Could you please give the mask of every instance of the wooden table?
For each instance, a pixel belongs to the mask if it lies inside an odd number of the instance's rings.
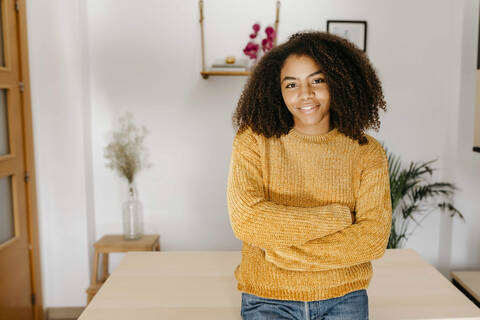
[[[82,314],[78,320],[131,319],[145,320],[156,319],[191,319],[202,320],[223,319],[240,319],[241,293],[236,288],[237,283],[233,273],[236,266],[241,262],[241,251],[218,251],[216,252],[131,252],[127,254]],[[373,261],[374,275],[368,290],[370,319],[374,320],[385,319],[389,320],[402,319],[480,319],[480,310],[457,289],[440,273],[412,249],[389,249],[383,258]]]
[[[472,270],[468,271],[454,271],[451,273],[453,282],[468,293],[465,294],[469,295],[473,299],[474,299],[477,306],[480,306],[480,271],[476,270]]]
[[[90,286],[86,291],[87,295],[87,304],[89,303],[109,276],[108,270],[109,262],[109,253],[114,253],[136,251],[160,251],[159,239],[159,235],[145,235],[138,239],[132,240],[125,240],[122,235],[104,235],[102,238],[93,244],[95,252],[94,257],[93,271]],[[100,280],[98,278],[98,273],[100,265],[100,255],[102,255],[102,267]]]

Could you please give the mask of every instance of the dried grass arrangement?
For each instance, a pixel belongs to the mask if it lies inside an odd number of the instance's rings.
[[[151,167],[151,165],[148,161],[148,150],[143,144],[146,136],[149,132],[147,128],[144,126],[137,127],[134,123],[132,113],[128,112],[125,115],[119,118],[119,127],[118,131],[113,131],[110,137],[110,141],[105,149],[104,155],[105,159],[109,161],[105,166],[117,172],[120,176],[126,178],[129,184],[131,185],[139,171],[145,168]]]

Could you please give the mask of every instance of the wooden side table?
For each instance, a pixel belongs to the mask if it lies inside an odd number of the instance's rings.
[[[87,304],[91,301],[93,297],[98,291],[101,286],[109,276],[108,270],[109,258],[109,253],[117,252],[142,251],[160,251],[159,235],[145,235],[141,238],[136,240],[125,240],[122,235],[104,235],[102,238],[93,244],[95,252],[94,253],[94,263],[90,287],[86,290],[87,294]],[[100,280],[98,278],[99,264],[100,260],[100,255],[102,255],[102,267]]]

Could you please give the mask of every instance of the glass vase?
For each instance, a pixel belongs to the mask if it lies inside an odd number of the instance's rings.
[[[142,203],[138,200],[137,195],[137,191],[135,186],[133,183],[128,185],[128,200],[123,203],[123,229],[124,239],[129,240],[140,239],[143,235],[143,207]]]

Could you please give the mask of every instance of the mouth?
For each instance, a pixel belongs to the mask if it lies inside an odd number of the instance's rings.
[[[318,110],[319,109],[319,105],[309,104],[307,105],[303,105],[302,107],[298,108],[297,108],[300,112],[305,113],[307,114],[312,113]]]

